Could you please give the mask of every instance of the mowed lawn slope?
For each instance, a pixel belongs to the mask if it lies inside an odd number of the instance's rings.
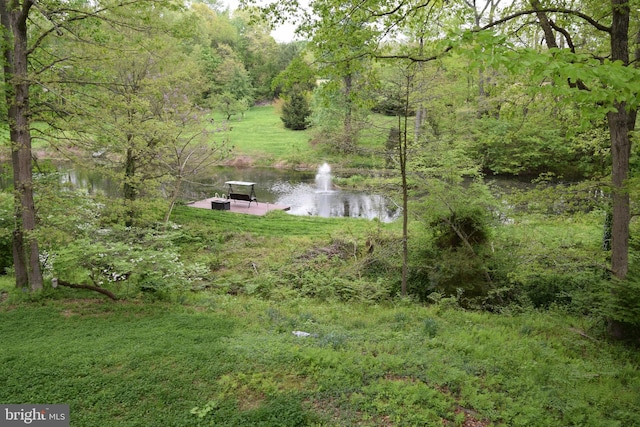
[[[278,111],[272,106],[257,106],[250,109],[242,116],[233,116],[228,124],[228,131],[218,133],[214,133],[213,140],[226,138],[232,148],[231,157],[239,162],[249,162],[255,165],[272,166],[279,161],[291,162],[300,160],[301,153],[307,153],[311,151],[309,142],[311,131],[294,131],[286,129],[283,124]]]

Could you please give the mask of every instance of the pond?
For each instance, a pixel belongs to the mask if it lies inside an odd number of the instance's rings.
[[[305,215],[325,217],[353,217],[379,220],[383,222],[392,222],[400,216],[400,208],[383,195],[341,190],[332,184],[333,176],[329,165],[323,164],[315,172],[284,170],[269,168],[241,168],[219,167],[213,169],[207,174],[198,178],[197,182],[185,186],[185,197],[190,200],[199,200],[217,195],[222,196],[228,192],[226,181],[239,181],[256,182],[255,190],[258,201],[282,205],[290,207],[289,213],[295,215]]]
[[[307,171],[285,170],[273,168],[254,168],[212,167],[183,185],[183,201],[188,202],[224,195],[229,192],[225,181],[241,181],[254,182],[257,200],[261,202],[289,206],[289,213],[295,215],[330,217],[353,217],[379,220],[383,222],[392,222],[400,216],[402,210],[388,198],[383,195],[352,191],[344,191],[335,187],[332,182],[333,176],[329,165],[320,165],[317,171]],[[62,182],[84,189],[90,194],[101,192],[114,197],[122,193],[119,185],[96,169],[79,168],[67,163],[61,163],[56,165],[61,174]],[[5,188],[11,182],[6,180],[7,169],[5,165],[5,182],[0,182],[0,186]]]

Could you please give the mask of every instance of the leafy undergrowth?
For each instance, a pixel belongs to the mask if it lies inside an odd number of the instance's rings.
[[[201,294],[187,305],[124,302],[112,303],[93,299],[21,301],[13,295],[0,302],[0,326],[3,344],[0,350],[0,401],[6,403],[69,403],[73,426],[117,425],[122,426],[172,425],[177,426],[344,426],[417,425],[426,426],[547,426],[551,425],[608,426],[632,426],[640,409],[638,352],[600,340],[589,320],[555,313],[486,314],[448,308],[444,300],[438,305],[426,307],[398,302],[392,305],[351,305],[299,299],[278,303],[240,296]]]

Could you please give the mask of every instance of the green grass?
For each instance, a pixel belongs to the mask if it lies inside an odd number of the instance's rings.
[[[285,128],[276,107],[272,106],[259,106],[250,108],[243,116],[234,116],[229,123],[230,131],[221,133],[221,136],[227,137],[233,147],[232,158],[236,160],[248,159],[256,166],[270,166],[305,167],[309,165],[317,166],[318,162],[327,161],[336,167],[345,168],[384,168],[384,159],[380,152],[388,136],[390,126],[396,125],[394,119],[373,113],[370,118],[371,122],[364,125],[359,144],[362,154],[346,156],[330,152],[322,141],[311,143],[318,131],[312,128],[302,131],[293,131]],[[221,123],[222,117],[215,116],[216,123]]]
[[[490,425],[519,426],[577,425],[582,426],[633,426],[640,407],[639,353],[580,334],[592,327],[588,319],[546,314],[497,315],[406,304],[368,306],[321,303],[298,299],[281,303],[221,295],[202,296],[187,306],[105,302],[95,299],[20,301],[22,297],[13,295],[0,306],[0,321],[4,344],[0,349],[0,401],[7,403],[69,403],[73,426],[117,425],[122,426],[230,426],[381,425],[462,426],[466,418]],[[308,331],[312,336],[296,338],[291,331]]]
[[[173,213],[172,220],[178,223],[203,224],[213,233],[249,233],[254,236],[267,236],[284,238],[288,239],[297,237],[312,238],[320,238],[327,237],[337,234],[351,234],[364,235],[369,230],[379,227],[387,229],[399,229],[400,224],[386,224],[375,221],[370,221],[357,218],[325,218],[314,216],[295,216],[279,211],[273,211],[265,216],[239,215],[231,215],[227,212],[204,209],[195,209],[187,207],[177,207]]]
[[[269,298],[286,299],[297,293],[331,298],[353,294],[354,299],[364,300],[382,297],[388,299],[388,294],[381,296],[382,290],[388,288],[392,283],[385,283],[381,286],[360,279],[359,263],[366,262],[366,240],[383,236],[398,236],[400,223],[389,224],[352,218],[328,218],[295,216],[282,212],[274,211],[263,217],[248,215],[231,215],[227,212],[179,207],[175,210],[172,220],[181,225],[183,240],[179,242],[184,259],[207,265],[212,271],[212,288],[222,292],[255,293]]]
[[[310,148],[309,142],[311,130],[303,131],[293,131],[285,128],[277,111],[271,106],[252,107],[243,117],[234,116],[229,123],[230,131],[222,133],[228,138],[233,148],[232,157],[249,157],[253,160],[255,165],[271,166],[277,162],[288,162],[294,165],[305,160],[309,154]]]

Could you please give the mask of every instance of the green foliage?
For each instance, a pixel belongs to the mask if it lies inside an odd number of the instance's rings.
[[[423,210],[424,220],[432,234],[431,238],[422,240],[422,247],[415,252],[412,258],[412,270],[410,280],[410,290],[424,302],[431,293],[436,291],[448,296],[462,296],[466,299],[486,297],[495,286],[494,280],[503,273],[496,271],[494,263],[494,254],[490,249],[495,221],[492,211],[493,202],[484,185],[477,182],[464,187],[459,184],[433,180],[430,185],[431,193]]]
[[[569,176],[576,175],[580,171],[567,170],[567,166],[573,159],[575,155],[569,143],[563,135],[559,124],[548,126],[548,119],[544,117],[545,123],[537,123],[525,124],[500,117],[500,119],[486,118],[482,119],[477,130],[478,145],[477,149],[483,161],[483,169],[496,174],[525,175],[536,175],[546,172],[553,172]]]
[[[633,333],[629,335],[638,338],[640,335],[640,273],[638,269],[637,255],[634,258],[629,273],[624,281],[614,278],[609,281],[602,284],[601,297],[602,311],[605,318],[620,322],[633,329]]]
[[[13,266],[12,246],[13,238],[13,231],[14,225],[13,216],[14,212],[13,207],[14,202],[13,197],[10,193],[2,191],[4,192],[0,192],[0,275],[5,274],[9,268]]]
[[[518,301],[526,303],[530,302],[533,307],[546,309],[552,306],[564,306],[576,312],[595,313],[600,293],[604,285],[604,278],[602,272],[596,269],[586,270],[576,268],[576,271],[560,271],[550,269],[546,271],[532,272],[527,275],[520,275],[520,280],[515,283]]]
[[[506,265],[510,265],[499,290],[504,300],[527,307],[536,307],[541,308],[559,306],[573,312],[598,316],[603,282],[608,277],[606,260],[608,253],[602,250],[602,228],[603,216],[600,211],[581,217],[576,216],[569,218],[558,217],[542,219],[527,215],[526,224],[520,224],[517,218],[514,223],[497,230],[494,246],[497,253],[501,253]]]
[[[246,292],[272,299],[284,299],[292,296],[317,299],[324,301],[335,301],[372,302],[388,300],[391,295],[391,286],[381,278],[374,280],[358,277],[357,272],[350,270],[350,259],[359,255],[357,246],[350,242],[337,240],[326,246],[313,248],[302,254],[298,254],[296,258],[279,266],[278,270],[269,273],[265,275],[259,274],[248,283]]]
[[[179,232],[157,232],[132,228],[122,230],[110,229],[102,229],[95,236],[76,239],[65,247],[61,248],[53,255],[51,273],[56,277],[75,283],[84,283],[88,281],[98,286],[113,289],[120,293],[120,297],[136,296],[140,291],[153,297],[165,299],[200,287],[203,280],[208,278],[209,271],[204,265],[184,261],[173,241]]]
[[[300,54],[292,59],[287,68],[283,71],[273,80],[272,84],[275,90],[286,94],[297,89],[305,92],[308,91],[312,91],[316,86],[316,72],[304,59]]]
[[[478,206],[474,206],[468,205],[468,210],[466,205],[454,208],[453,212],[446,214],[445,216],[433,219],[430,225],[433,229],[436,245],[442,249],[454,249],[467,246],[476,247],[486,244],[489,239],[489,227],[490,213]]]
[[[121,206],[116,202],[101,202],[100,197],[90,198],[86,193],[62,190],[58,184],[59,176],[53,173],[38,180],[39,189],[38,202],[48,207],[46,216],[42,216],[37,233],[41,248],[44,271],[49,279],[53,277],[76,284],[90,284],[107,288],[115,292],[118,297],[137,297],[141,292],[160,298],[168,298],[182,294],[188,290],[202,287],[202,281],[209,279],[210,271],[199,259],[186,260],[182,255],[179,243],[185,239],[178,225],[172,224],[165,230],[156,227],[160,219],[157,213],[163,211],[151,200],[144,200],[145,206],[138,218],[139,227],[123,227],[118,213]]]
[[[306,130],[309,126],[309,118],[311,114],[311,110],[305,94],[298,88],[292,90],[288,93],[282,108],[282,114],[281,118],[286,128],[293,130]]]
[[[302,427],[314,424],[319,419],[305,409],[297,396],[282,396],[263,401],[257,408],[239,412],[237,408],[237,402],[230,401],[225,403],[209,402],[202,408],[194,407],[191,412],[208,423],[223,426],[236,426],[240,427],[249,425],[267,427]]]

